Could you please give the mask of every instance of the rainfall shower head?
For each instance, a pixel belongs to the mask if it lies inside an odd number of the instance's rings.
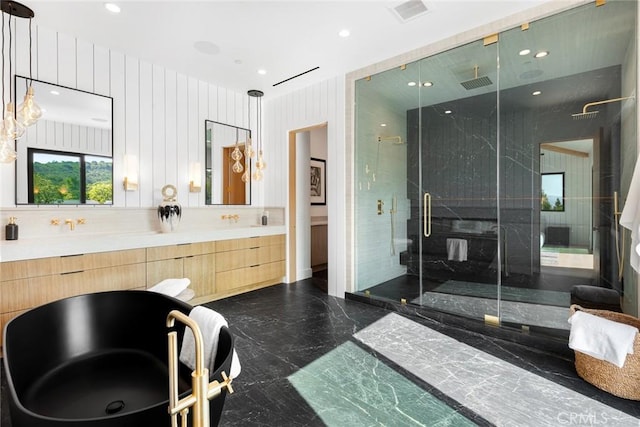
[[[394,145],[402,145],[403,141],[401,136],[378,136],[378,140],[377,138],[378,143],[389,142],[393,144]]]
[[[473,79],[460,83],[465,89],[469,90],[491,85],[492,81],[486,76],[478,77],[479,66],[475,64],[474,69],[474,73],[475,77]]]
[[[588,108],[592,106],[599,105],[631,99],[635,98],[635,95],[630,95],[632,96],[611,99],[593,102],[585,104],[581,113],[572,114],[573,119],[575,120],[590,119],[596,117],[599,111],[598,110],[592,111],[587,111]]]

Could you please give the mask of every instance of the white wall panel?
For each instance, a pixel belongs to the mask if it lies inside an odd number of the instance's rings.
[[[161,188],[166,184],[174,184],[178,187],[179,201],[185,206],[204,206],[204,193],[189,193],[189,165],[198,160],[202,165],[202,175],[204,179],[204,119],[245,127],[255,126],[257,112],[252,110],[252,126],[248,124],[247,95],[213,85],[140,60],[46,28],[33,26],[33,62],[34,78],[48,82],[112,97],[114,101],[113,130],[113,151],[111,152],[109,135],[97,130],[70,126],[41,121],[32,128],[29,138],[37,134],[58,150],[71,151],[84,147],[91,153],[105,155],[112,154],[114,161],[114,205],[122,207],[152,207],[161,201]],[[16,73],[25,76],[29,74],[28,25],[19,25],[16,30],[17,38],[16,43],[21,47],[16,54]],[[139,191],[125,192],[121,185],[124,176],[123,161],[125,153],[137,156],[139,164]],[[14,165],[2,165],[0,179],[5,190],[0,197],[1,206],[15,205],[14,178]],[[26,144],[19,148],[20,155],[26,155]],[[279,188],[270,190],[277,194],[284,192]]]
[[[265,160],[268,164],[261,189],[288,189],[288,132],[327,122],[327,161],[326,166],[327,186],[328,243],[329,251],[328,274],[329,291],[331,295],[343,296],[345,291],[346,253],[345,200],[346,194],[345,183],[345,154],[344,149],[345,115],[345,89],[343,77],[336,77],[309,87],[265,102],[264,119],[268,126],[264,135]],[[260,191],[264,196],[263,206],[288,206],[288,191]],[[308,227],[310,223],[304,224],[297,223],[297,228]],[[308,163],[299,167],[308,168]]]

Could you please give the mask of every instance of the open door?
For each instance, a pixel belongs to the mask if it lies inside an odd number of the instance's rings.
[[[224,191],[223,196],[223,204],[228,205],[242,205],[246,204],[246,186],[242,179],[242,173],[234,173],[232,169],[234,162],[231,158],[231,153],[235,147],[223,147],[223,187]],[[244,157],[244,146],[240,146],[240,149]]]

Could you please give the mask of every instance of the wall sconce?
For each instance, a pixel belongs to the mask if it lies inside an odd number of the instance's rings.
[[[124,158],[125,169],[125,173],[123,182],[123,186],[125,191],[136,191],[138,188],[138,166],[137,157],[133,155],[125,155]]]
[[[197,193],[201,191],[201,162],[194,162],[190,164],[189,180],[190,179],[189,187],[189,191]]]

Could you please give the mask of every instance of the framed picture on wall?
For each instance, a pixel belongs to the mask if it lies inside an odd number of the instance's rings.
[[[326,163],[325,160],[315,158],[311,158],[310,163],[310,195],[311,205],[326,205],[326,174],[325,167]]]

